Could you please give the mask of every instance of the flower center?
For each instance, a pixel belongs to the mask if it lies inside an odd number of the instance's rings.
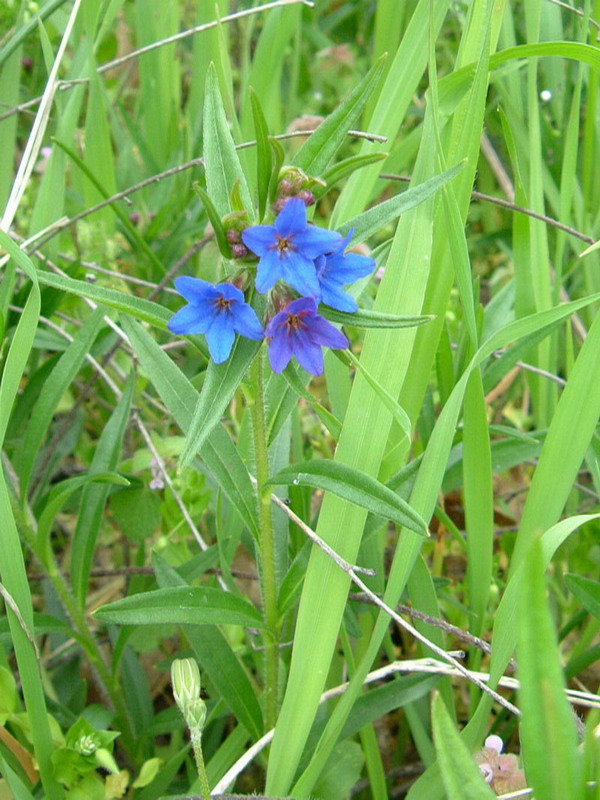
[[[215,300],[215,305],[218,311],[225,311],[229,310],[233,300],[227,299],[222,295]]]
[[[287,326],[288,332],[290,334],[295,330],[300,330],[306,327],[303,318],[306,314],[302,313],[296,314],[289,314],[284,324]]]
[[[276,248],[280,255],[284,255],[288,253],[288,252],[293,249],[289,238],[285,238],[277,235],[277,239]]]

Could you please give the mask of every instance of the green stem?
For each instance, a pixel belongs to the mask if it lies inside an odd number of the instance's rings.
[[[85,652],[97,677],[101,689],[109,700],[118,717],[118,726],[121,731],[122,742],[125,749],[133,756],[136,741],[130,721],[127,708],[122,696],[118,681],[113,678],[100,649],[93,635],[89,630],[88,623],[85,614],[71,593],[64,578],[60,572],[53,553],[49,547],[40,549],[35,533],[24,519],[19,507],[15,507],[16,517],[20,522],[20,526],[28,545],[43,567],[71,621],[78,635],[78,642]]]
[[[267,731],[275,726],[277,715],[278,676],[279,658],[278,650],[279,636],[279,621],[277,603],[277,587],[275,563],[274,538],[270,497],[270,490],[263,489],[269,476],[267,435],[265,423],[265,414],[263,368],[263,355],[261,351],[254,360],[251,369],[251,374],[255,395],[251,410],[252,419],[260,533],[259,549],[260,561],[260,578],[263,613],[266,625],[264,644],[265,648],[265,678],[264,683],[265,701],[265,726]]]
[[[191,738],[195,760],[200,782],[200,794],[203,800],[210,800],[211,795],[205,766],[203,756],[201,740],[201,732],[192,730],[191,733]]]

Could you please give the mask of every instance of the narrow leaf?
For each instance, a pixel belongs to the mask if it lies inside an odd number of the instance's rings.
[[[343,312],[321,304],[318,309],[320,314],[331,321],[341,324],[364,328],[407,328],[419,326],[428,323],[434,318],[430,315],[420,316],[406,316],[393,314],[367,309],[360,309],[354,313]]]
[[[94,550],[110,488],[108,484],[90,483],[85,488],[82,494],[78,517],[71,550],[71,578],[74,592],[82,608],[85,604]],[[97,443],[90,471],[97,472],[115,471],[118,463],[123,439],[128,421],[134,385],[134,381],[130,379],[110,419],[104,429]]]
[[[446,792],[449,800],[493,800],[496,796],[486,783],[470,752],[460,737],[445,707],[441,695],[435,694],[432,707],[432,718],[434,737],[440,771]]]
[[[219,421],[224,411],[241,381],[249,365],[259,350],[261,342],[243,338],[238,336],[228,360],[224,363],[218,365],[211,361],[208,366],[205,380],[180,459],[180,469],[189,465]]]
[[[546,600],[544,560],[539,542],[535,541],[525,559],[523,579],[521,584],[518,623],[519,700],[522,713],[521,738],[527,782],[531,785],[537,800],[556,800],[562,798],[582,799],[578,775],[580,763],[573,714],[564,692],[565,688],[555,630]]]
[[[211,225],[214,231],[217,244],[222,255],[226,258],[232,258],[231,248],[227,240],[224,225],[220,216],[206,191],[196,182],[192,185],[194,189],[200,197],[205,209]]]
[[[390,519],[397,524],[408,528],[423,536],[427,536],[427,528],[422,518],[403,500],[390,489],[373,477],[357,469],[341,463],[330,460],[318,459],[289,466],[268,480],[267,485],[305,485],[326,490],[354,504],[362,507],[384,518]]]
[[[160,328],[164,329],[172,314],[169,310],[158,304],[120,291],[99,286],[75,279],[54,274],[46,271],[37,270],[37,278],[41,284],[83,297],[88,298],[100,304],[108,306]]]
[[[257,95],[250,87],[250,96],[254,125],[257,153],[257,179],[258,201],[258,221],[261,222],[264,217],[269,193],[269,187],[273,165],[272,149],[269,140],[269,134],[266,120]]]
[[[375,64],[363,79],[334,112],[330,114],[327,118],[305,142],[293,160],[293,164],[309,175],[318,177],[326,168],[343,142],[348,132],[358,119],[368,99],[376,87],[383,72],[385,56],[382,56]]]
[[[567,574],[564,578],[569,589],[575,597],[577,597],[587,611],[600,620],[600,582],[572,574]]]
[[[260,612],[248,602],[237,596],[214,587],[194,586],[177,586],[133,595],[103,606],[93,613],[104,622],[127,625],[184,624],[200,625],[209,624],[231,624],[255,627],[264,627]]]
[[[253,216],[253,208],[249,190],[241,166],[230,131],[219,89],[217,73],[213,63],[207,73],[205,94],[203,132],[203,154],[205,165],[207,192],[221,217],[232,211],[230,194],[236,182],[240,180],[240,190],[244,205],[250,216]]]
[[[439,189],[456,176],[463,170],[465,163],[461,162],[442,173],[426,180],[416,186],[381,203],[338,226],[338,230],[345,235],[350,229],[354,229],[350,245],[362,242],[404,213],[414,208],[435,194]]]

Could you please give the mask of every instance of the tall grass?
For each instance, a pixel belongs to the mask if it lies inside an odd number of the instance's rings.
[[[173,703],[168,680],[173,659],[191,656],[200,664],[207,714],[199,729],[210,788],[298,797],[482,798],[527,785],[540,800],[589,797],[600,779],[596,710],[581,718],[573,711],[573,686],[586,706],[597,709],[600,609],[598,528],[600,380],[598,248],[598,1],[585,0],[580,10],[543,0],[514,3],[498,0],[389,2],[278,0],[270,4],[142,2],[32,4],[13,1],[0,10],[0,139],[2,379],[0,385],[1,505],[0,756],[1,792],[16,798],[134,797],[143,800],[202,792],[184,724]],[[204,336],[174,337],[166,323],[181,304],[172,287],[176,275],[191,275],[212,283],[251,274],[256,262],[234,260],[227,225],[271,223],[281,167],[304,171],[318,203],[308,214],[317,225],[341,231],[374,255],[378,270],[349,289],[362,308],[355,316],[322,310],[348,334],[352,353],[326,352],[324,376],[313,379],[303,370],[270,371],[265,344],[238,337],[226,363],[212,363]],[[484,739],[497,734],[520,761],[501,777]],[[263,321],[274,309],[249,290],[248,298]]]

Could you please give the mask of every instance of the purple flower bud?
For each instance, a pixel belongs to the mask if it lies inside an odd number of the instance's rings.
[[[240,242],[240,243],[233,244],[231,249],[233,257],[237,259],[242,259],[248,256],[249,252],[247,248],[244,244]]]

